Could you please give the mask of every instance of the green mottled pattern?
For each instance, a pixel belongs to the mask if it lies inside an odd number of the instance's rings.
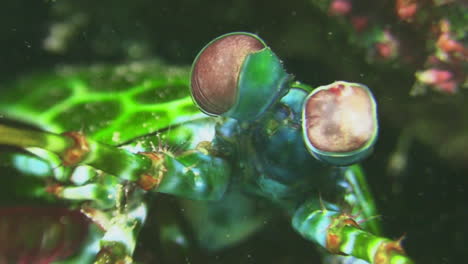
[[[82,131],[88,136],[101,142],[115,145],[175,124],[198,118],[203,116],[194,105],[189,95],[188,83],[189,69],[182,67],[170,67],[156,61],[134,63],[117,66],[63,67],[51,73],[38,73],[10,84],[0,97],[0,116],[27,122],[49,131],[59,133],[67,131]]]

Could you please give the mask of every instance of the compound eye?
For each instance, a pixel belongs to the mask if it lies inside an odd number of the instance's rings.
[[[191,91],[193,99],[202,111],[210,115],[220,115],[228,111],[235,103],[238,91],[238,83],[241,67],[246,57],[250,54],[264,49],[266,46],[264,42],[254,35],[240,32],[242,33],[232,33],[219,37],[211,42],[199,53],[192,66],[191,81]]]
[[[378,124],[376,114],[376,104],[373,96],[367,87],[361,84],[351,83],[340,81],[326,86],[322,86],[314,90],[306,99],[303,108],[303,134],[304,140],[308,149],[317,159],[339,166],[347,165],[358,162],[371,153],[372,148],[376,141],[378,129]]]

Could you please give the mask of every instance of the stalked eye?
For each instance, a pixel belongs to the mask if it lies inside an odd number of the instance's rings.
[[[266,46],[264,42],[254,35],[246,33],[232,33],[219,37],[211,42],[199,53],[192,66],[191,81],[191,92],[194,99],[198,106],[206,113],[212,115],[220,115],[228,111],[235,103],[238,91],[238,80],[242,65],[247,55],[256,52],[265,48]]]
[[[289,89],[292,78],[284,69],[281,61],[261,39],[252,34],[240,32],[224,35],[210,42],[200,53],[194,61],[191,74],[191,89],[192,97],[201,110],[209,115],[229,117],[242,122],[252,122],[260,118],[277,102],[286,94]]]
[[[308,149],[317,159],[339,166],[347,165],[358,162],[371,153],[372,148],[376,141],[378,129],[378,125],[376,113],[376,104],[373,96],[367,87],[361,84],[338,81],[326,86],[322,86],[314,90],[306,99],[303,106],[303,135],[305,143]]]

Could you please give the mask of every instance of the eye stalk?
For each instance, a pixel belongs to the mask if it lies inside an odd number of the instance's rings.
[[[319,87],[309,94],[304,103],[303,108],[303,136],[306,146],[311,154],[320,160],[339,166],[349,165],[358,162],[368,156],[372,151],[373,146],[376,142],[378,131],[378,125],[375,100],[369,89],[365,85],[338,81],[329,85]]]
[[[243,63],[247,55],[256,52],[265,48],[267,46],[260,39],[253,35],[245,33],[235,33],[222,36],[209,43],[200,53],[195,60],[192,70],[191,83],[191,87],[192,95],[195,101],[204,112],[211,115],[220,115],[228,111],[234,105],[236,97],[238,77]]]
[[[192,97],[201,110],[207,114],[217,116],[222,115],[244,121],[252,121],[261,116],[269,106],[285,94],[291,77],[284,71],[280,60],[262,40],[255,35],[243,32],[237,32],[221,36],[210,42],[197,56],[192,67],[191,78],[191,91]]]

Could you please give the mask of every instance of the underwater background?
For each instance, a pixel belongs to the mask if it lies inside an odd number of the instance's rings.
[[[373,154],[362,163],[379,211],[386,236],[395,239],[404,236],[403,246],[416,263],[465,263],[468,246],[468,207],[467,203],[468,171],[468,112],[467,95],[468,45],[468,7],[466,2],[453,0],[362,1],[294,0],[289,1],[243,0],[231,1],[147,0],[119,1],[64,0],[46,1],[15,0],[2,2],[0,13],[0,89],[14,86],[16,80],[31,74],[44,73],[68,65],[85,67],[97,64],[115,65],[144,60],[159,59],[170,65],[189,66],[202,47],[215,37],[232,31],[245,31],[258,34],[283,61],[285,68],[299,80],[314,87],[339,80],[363,83],[371,88],[378,102],[380,129],[379,139]],[[194,246],[182,249],[166,248],[158,242],[159,228],[145,227],[134,258],[145,263],[241,263],[317,263],[320,255],[313,245],[296,234],[285,217],[266,222],[264,228],[238,245],[210,254]],[[158,195],[150,212],[170,211],[175,198]],[[150,214],[147,225],[158,221],[158,214]],[[181,213],[167,212],[175,218]]]

